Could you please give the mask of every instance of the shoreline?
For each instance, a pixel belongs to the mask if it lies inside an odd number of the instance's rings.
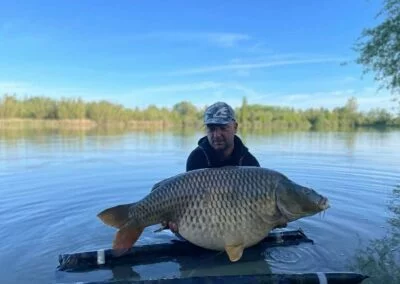
[[[36,119],[14,118],[9,118],[5,119],[0,119],[0,130],[37,129],[49,129],[82,130],[86,131],[98,129],[143,130],[161,131],[170,130],[196,130],[201,131],[205,129],[201,122],[195,122],[187,123],[184,121],[175,122],[163,120],[131,120],[126,122],[120,121],[109,121],[105,123],[97,123],[96,121],[88,119]],[[256,132],[293,131],[341,131],[378,130],[398,130],[400,127],[387,125],[362,125],[350,127],[323,127],[319,129],[314,129],[311,125],[283,126],[271,123],[262,125],[256,123],[252,125],[248,123],[239,124],[239,132]]]
[[[139,129],[146,129],[150,128],[157,129],[163,129],[172,127],[177,125],[162,120],[154,121],[142,121],[132,120],[127,122],[117,121],[113,121],[105,123],[97,123],[96,121],[88,119],[31,119],[13,118],[8,119],[0,119],[0,129],[9,129],[25,127],[40,128],[60,128],[83,129],[90,129],[100,127],[114,127],[118,128]]]

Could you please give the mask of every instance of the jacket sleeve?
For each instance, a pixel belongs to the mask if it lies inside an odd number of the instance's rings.
[[[248,152],[243,159],[242,164],[242,166],[253,166],[260,167],[260,165],[257,159],[249,152]]]
[[[195,148],[190,154],[187,159],[186,166],[186,171],[189,171],[202,168],[206,168],[209,167],[207,159],[204,152],[199,148]]]

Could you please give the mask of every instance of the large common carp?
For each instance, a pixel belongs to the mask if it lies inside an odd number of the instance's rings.
[[[236,261],[240,259],[244,249],[256,244],[266,237],[271,230],[276,227],[306,216],[310,216],[329,208],[328,199],[320,195],[312,189],[298,185],[279,172],[264,168],[256,167],[221,167],[195,170],[180,174],[161,181],[154,185],[150,193],[138,202],[120,205],[102,211],[98,216],[104,223],[119,229],[113,243],[113,249],[120,250],[127,250],[136,242],[145,227],[167,221],[175,222],[178,226],[180,235],[195,245],[212,250],[226,251],[231,261]]]

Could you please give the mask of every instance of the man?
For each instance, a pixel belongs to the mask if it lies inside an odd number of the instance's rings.
[[[211,168],[227,166],[254,166],[261,167],[256,158],[250,153],[248,149],[243,143],[240,138],[236,135],[238,124],[236,120],[234,111],[231,106],[223,102],[217,102],[207,108],[204,115],[204,122],[207,131],[207,135],[203,137],[198,141],[198,146],[189,154],[186,164],[186,171],[189,171],[202,168]],[[162,223],[167,228],[169,228],[179,237],[177,224],[169,222],[167,227],[167,222]]]
[[[198,141],[198,145],[190,154],[187,160],[186,167],[186,171],[203,168],[210,168],[226,166],[255,166],[259,167],[260,165],[256,158],[251,154],[241,140],[236,134],[238,125],[235,118],[234,110],[227,104],[223,102],[217,102],[207,108],[204,115],[204,122],[207,132],[207,136],[203,137]]]

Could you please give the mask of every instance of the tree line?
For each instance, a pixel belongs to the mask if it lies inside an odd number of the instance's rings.
[[[162,122],[168,125],[186,127],[201,126],[205,107],[200,108],[187,101],[178,102],[171,108],[150,105],[145,109],[133,108],[127,108],[122,105],[103,100],[86,102],[79,98],[67,98],[55,99],[39,96],[20,99],[13,95],[5,94],[0,99],[0,119],[13,119],[11,118],[50,120],[91,120],[99,124],[111,124],[116,122],[128,124],[133,121],[152,122]],[[313,129],[320,130],[324,129],[331,130],[346,128],[369,127],[400,127],[400,116],[391,113],[385,109],[376,108],[366,112],[359,111],[356,98],[349,98],[344,106],[335,108],[331,110],[324,108],[313,108],[302,110],[292,108],[248,103],[244,96],[241,106],[235,109],[238,121],[242,128],[249,129]]]

